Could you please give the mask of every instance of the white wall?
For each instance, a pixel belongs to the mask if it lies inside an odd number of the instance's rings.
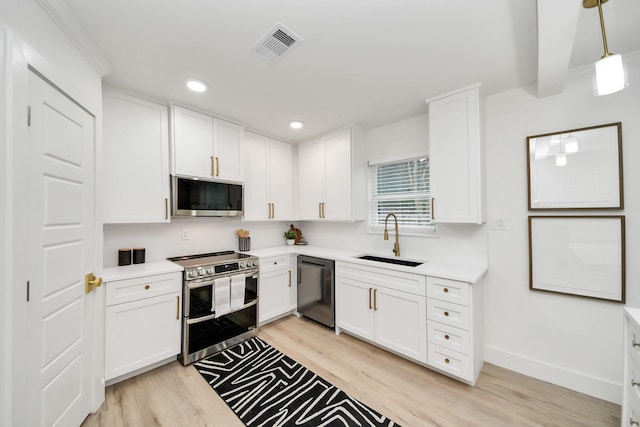
[[[27,413],[22,406],[27,402],[27,379],[30,367],[26,367],[24,350],[27,337],[25,330],[25,286],[29,269],[38,266],[30,266],[23,250],[29,234],[23,227],[22,219],[29,208],[21,197],[26,182],[23,178],[29,164],[26,152],[27,63],[34,68],[96,115],[96,133],[100,144],[101,124],[101,77],[89,64],[75,46],[34,0],[2,0],[0,4],[0,30],[3,47],[0,51],[0,79],[2,100],[0,136],[1,154],[0,181],[3,187],[0,200],[0,224],[3,249],[3,262],[0,266],[0,299],[3,305],[0,321],[0,425],[24,425]],[[102,245],[100,240],[98,247],[100,251]]]
[[[489,262],[485,299],[486,361],[594,396],[620,403],[622,396],[622,332],[623,304],[528,290],[527,178],[525,142],[526,136],[622,121],[625,200],[625,211],[607,211],[603,214],[624,214],[626,218],[626,300],[628,306],[640,307],[640,292],[635,282],[640,278],[640,267],[635,261],[640,255],[640,241],[637,237],[640,220],[640,194],[637,187],[640,180],[640,169],[637,165],[640,152],[640,54],[627,59],[630,86],[622,92],[604,97],[592,96],[592,68],[579,70],[571,74],[562,94],[540,99],[536,98],[534,87],[513,90],[486,98],[486,125],[487,201],[489,219],[501,216],[506,219],[507,231],[490,230],[488,234]]]

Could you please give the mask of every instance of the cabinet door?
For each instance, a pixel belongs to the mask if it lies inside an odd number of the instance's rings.
[[[271,139],[269,146],[269,166],[270,200],[273,205],[273,219],[278,220],[286,220],[293,218],[293,204],[292,199],[293,195],[292,172],[292,148],[290,144]]]
[[[482,201],[483,182],[481,162],[481,142],[479,130],[479,94],[478,87],[439,99],[429,103],[430,184],[430,189],[433,200],[432,212],[434,217],[433,222],[452,223],[480,223],[484,221]]]
[[[106,351],[105,358],[105,380],[112,379],[176,355],[181,351],[181,293],[169,294],[106,307],[106,317],[105,340]]]
[[[336,276],[336,318],[338,327],[355,335],[373,341],[375,340],[374,328],[373,287],[367,283]]]
[[[325,193],[324,218],[331,220],[351,220],[351,191],[352,185],[351,174],[352,170],[351,155],[351,132],[347,130],[336,135],[324,139],[325,149]]]
[[[243,182],[241,163],[241,155],[244,132],[241,126],[220,120],[215,120],[214,154],[215,172],[214,177],[222,180]]]
[[[174,174],[208,178],[212,178],[215,173],[215,165],[213,149],[213,117],[177,106],[172,106],[173,118],[173,156]]]
[[[375,342],[394,351],[426,364],[427,360],[426,297],[406,293],[384,288],[378,286],[375,291]]]
[[[106,91],[103,96],[104,122],[103,166],[103,178],[106,185],[103,186],[103,222],[108,223],[150,223],[169,222],[168,208],[169,192],[169,143],[168,110],[166,106],[121,93]]]
[[[278,270],[260,274],[259,291],[259,307],[258,311],[260,324],[286,313],[289,311],[290,298],[289,275],[288,269]]]
[[[270,216],[269,197],[268,165],[269,147],[269,138],[259,135],[247,132],[244,137],[243,156],[245,176],[244,197],[244,219],[249,221],[256,220],[268,220]]]
[[[325,144],[321,139],[307,144],[300,145],[298,149],[299,157],[299,207],[300,219],[305,220],[315,220],[321,218],[321,205],[324,201],[325,159]]]

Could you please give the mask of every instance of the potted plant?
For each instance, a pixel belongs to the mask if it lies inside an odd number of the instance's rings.
[[[295,244],[296,233],[294,230],[290,229],[284,232],[284,236],[286,239],[286,240],[287,245],[291,245],[290,246]]]

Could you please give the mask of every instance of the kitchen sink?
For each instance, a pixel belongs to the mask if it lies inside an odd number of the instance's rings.
[[[366,260],[399,265],[407,266],[412,267],[416,267],[423,264],[423,262],[419,262],[401,259],[399,258],[389,258],[371,255],[362,255],[355,258]]]

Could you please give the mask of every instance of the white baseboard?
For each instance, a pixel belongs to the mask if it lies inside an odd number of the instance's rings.
[[[621,405],[623,392],[622,385],[557,366],[529,358],[528,357],[487,346],[485,349],[485,361],[504,368],[560,386],[604,400]]]

